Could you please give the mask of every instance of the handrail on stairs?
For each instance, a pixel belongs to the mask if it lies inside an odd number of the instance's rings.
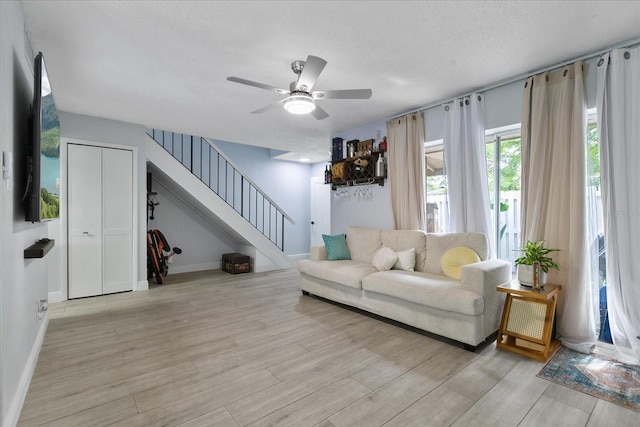
[[[147,129],[147,134],[217,195],[282,251],[284,251],[284,241],[285,219],[295,225],[294,220],[288,215],[249,178],[243,174],[235,164],[211,141],[207,138],[154,129]]]

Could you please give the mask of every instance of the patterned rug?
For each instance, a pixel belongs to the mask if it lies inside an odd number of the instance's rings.
[[[630,409],[640,412],[640,366],[632,365],[626,365],[599,355],[579,353],[562,346],[556,353],[545,365],[536,376]]]

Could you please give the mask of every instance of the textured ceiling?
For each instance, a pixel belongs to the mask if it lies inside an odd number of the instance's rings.
[[[57,103],[60,110],[135,123],[157,128],[288,151],[287,158],[309,157],[314,161],[328,159],[329,135],[391,116],[614,45],[640,36],[640,2],[636,1],[471,1],[159,1],[47,1],[22,1],[33,49],[44,52]],[[236,76],[284,88],[295,78],[289,63],[312,54],[329,61],[314,89],[372,88],[374,94],[370,100],[323,100],[318,102],[331,116],[319,122],[311,116],[294,116],[279,108],[259,115],[250,112],[283,98],[280,94],[227,81],[227,76]]]

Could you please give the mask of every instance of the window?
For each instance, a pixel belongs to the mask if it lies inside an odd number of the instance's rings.
[[[443,233],[448,231],[448,193],[447,180],[444,167],[444,162],[442,141],[436,141],[426,145],[425,151],[426,191],[426,202],[427,232],[434,233]]]
[[[587,180],[588,214],[587,223],[590,228],[589,235],[594,236],[591,251],[591,264],[592,286],[594,294],[594,303],[598,305],[592,309],[599,314],[598,331],[599,340],[608,343],[612,343],[608,319],[608,306],[606,298],[606,253],[604,243],[604,224],[600,180],[600,155],[599,151],[597,117],[595,109],[588,111],[587,142]]]
[[[520,236],[521,164],[521,147],[520,130],[519,126],[495,131],[487,131],[486,142],[486,152],[490,205],[494,226],[497,257],[512,262],[519,256],[517,250],[520,246]]]

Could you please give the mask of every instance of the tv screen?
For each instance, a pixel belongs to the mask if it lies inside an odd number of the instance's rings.
[[[42,52],[39,52],[34,61],[34,95],[31,122],[31,134],[30,143],[27,155],[27,167],[28,175],[27,179],[25,220],[35,222],[59,218],[60,209],[60,126],[52,89],[46,68]]]

